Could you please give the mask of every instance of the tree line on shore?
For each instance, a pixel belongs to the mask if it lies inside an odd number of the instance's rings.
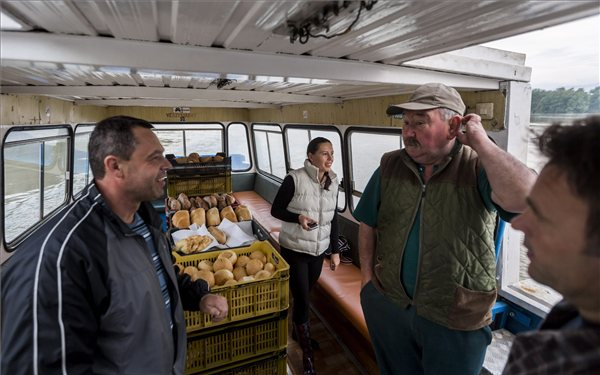
[[[554,90],[532,89],[532,95],[531,112],[539,114],[579,113],[600,113],[600,86],[597,86],[588,92],[583,89],[573,89],[559,88]]]

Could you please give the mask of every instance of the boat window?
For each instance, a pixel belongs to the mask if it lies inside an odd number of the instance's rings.
[[[248,135],[246,126],[242,123],[230,123],[227,129],[227,134],[228,154],[231,158],[232,170],[238,172],[251,170],[250,169],[252,165],[251,161]]]
[[[294,125],[290,125],[285,128],[285,136],[287,147],[289,164],[291,169],[296,169],[302,167],[306,158],[306,152],[308,143],[313,139],[317,137],[323,137],[331,141],[334,152],[334,162],[332,166],[332,170],[338,177],[339,186],[338,203],[338,210],[343,211],[346,205],[345,192],[342,185],[343,171],[343,162],[341,142],[341,136],[337,129],[328,130],[324,127],[305,127]]]
[[[503,237],[502,252],[506,249],[506,254],[502,253],[500,258],[499,271],[501,278],[501,295],[542,317],[549,311],[552,306],[562,299],[561,295],[549,287],[536,282],[528,275],[528,266],[530,262],[527,256],[527,249],[524,245],[524,234],[513,229],[508,223],[508,229]],[[526,165],[539,173],[547,161],[547,158],[541,155],[537,144],[537,138],[552,122],[529,123],[527,158]]]
[[[349,140],[350,170],[352,183],[352,209],[357,205],[364,190],[371,176],[379,165],[381,157],[384,153],[402,148],[403,147],[401,133],[401,129],[395,129],[396,133],[386,133],[357,130],[350,128],[347,134]]]
[[[283,140],[280,125],[260,124],[253,124],[252,129],[255,146],[255,151],[257,159],[257,167],[259,172],[283,179],[287,173]]]
[[[75,128],[74,137],[73,166],[73,196],[78,197],[88,183],[89,184],[93,178],[93,174],[89,165],[89,156],[88,149],[89,139],[95,125],[85,124],[80,124]]]
[[[67,204],[69,195],[69,175],[68,164],[71,133],[69,126],[45,128],[27,127],[14,127],[8,130],[2,149],[4,190],[3,188],[4,228],[4,242],[9,245],[21,236],[25,234],[27,230],[43,220],[60,207]]]
[[[163,124],[154,123],[154,130],[165,150],[165,154],[172,154],[178,157],[186,156],[193,152],[203,155],[214,155],[219,152],[224,152],[224,143],[223,138],[224,128],[222,124],[218,123],[189,123],[185,124],[173,123],[161,123]]]

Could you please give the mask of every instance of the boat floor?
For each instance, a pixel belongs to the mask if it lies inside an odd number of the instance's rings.
[[[320,349],[315,351],[315,366],[316,372],[320,375],[335,375],[339,374],[350,375],[364,375],[368,374],[365,369],[361,366],[346,346],[339,343],[333,330],[319,318],[318,313],[311,309],[310,315],[311,333],[312,337],[319,343]],[[292,328],[291,317],[289,318],[287,354],[288,375],[303,375],[302,355],[302,351],[299,344],[291,338]]]

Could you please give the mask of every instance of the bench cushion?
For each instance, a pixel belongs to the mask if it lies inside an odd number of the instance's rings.
[[[254,191],[240,191],[238,192],[234,192],[233,194],[237,201],[247,206],[250,210],[255,221],[266,230],[275,242],[278,243],[278,239],[281,228],[281,220],[274,218],[271,214],[271,204]]]
[[[359,268],[350,263],[341,263],[339,267],[333,272],[330,268],[329,258],[324,260],[322,272],[317,284],[325,293],[331,297],[331,301],[366,339],[370,342],[370,338],[362,309],[360,302],[361,278],[361,274]]]

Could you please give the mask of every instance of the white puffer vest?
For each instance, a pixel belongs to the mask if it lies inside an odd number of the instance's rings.
[[[332,181],[329,190],[325,190],[319,182],[318,177],[318,168],[312,165],[309,160],[305,160],[304,167],[290,172],[289,174],[293,179],[295,186],[295,193],[287,208],[291,212],[307,216],[318,222],[318,228],[311,231],[304,230],[299,223],[283,222],[279,240],[280,244],[284,247],[292,250],[317,256],[326,251],[330,243],[330,237],[331,225],[337,205],[338,181],[335,173],[330,170],[329,175]]]

